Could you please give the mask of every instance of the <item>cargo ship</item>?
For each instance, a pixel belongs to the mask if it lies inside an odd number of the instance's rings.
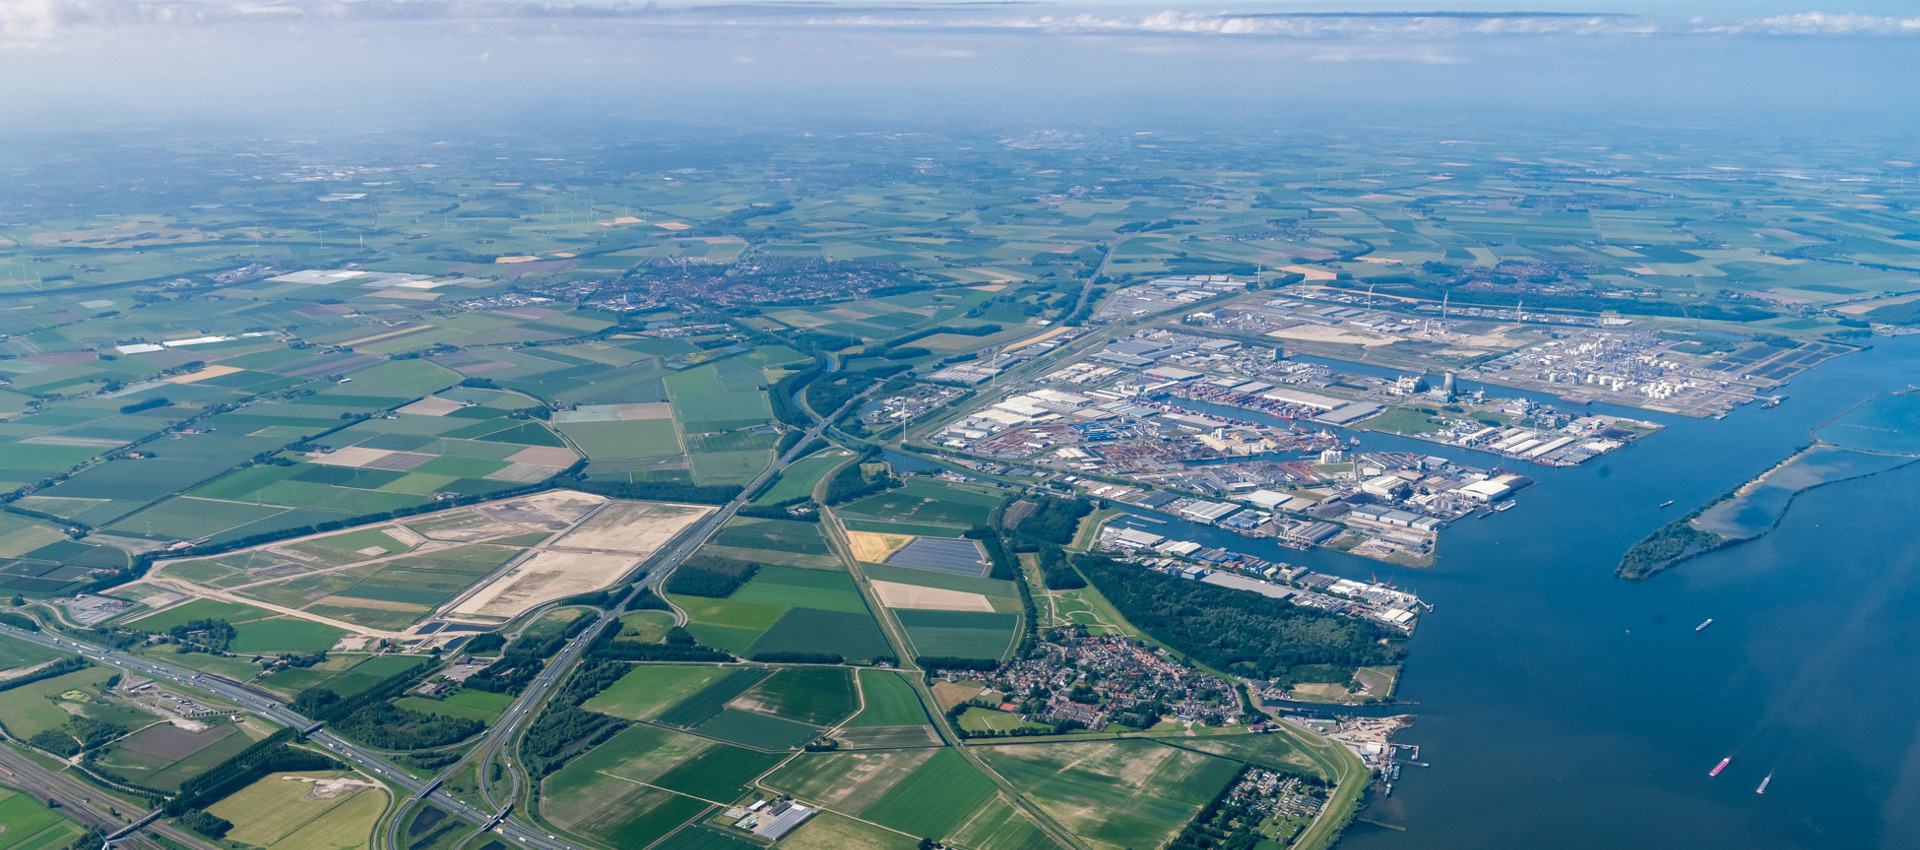
[[[1659,508],[1666,508],[1671,506],[1674,504],[1674,500],[1668,500],[1663,502],[1658,505]]]
[[[1731,757],[1725,757],[1709,773],[1709,777],[1716,777],[1731,763]]]
[[[1768,774],[1756,789],[1756,794],[1764,794],[1771,780],[1771,774]]]
[[[1715,621],[1711,618],[1709,618],[1694,628],[1696,632],[1702,631],[1711,625]]]

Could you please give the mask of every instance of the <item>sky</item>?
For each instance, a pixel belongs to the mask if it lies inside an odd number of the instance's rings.
[[[1874,0],[1852,0],[1844,10],[1823,10],[1787,0],[1680,0],[1677,6],[1641,0],[1498,2],[1308,4],[1291,0],[1208,7],[1133,0],[1061,3],[662,5],[485,2],[470,0],[0,0],[0,114],[14,116],[4,129],[68,127],[131,120],[235,120],[247,125],[401,126],[412,123],[620,114],[750,123],[776,119],[1069,121],[1178,116],[1195,120],[1439,114],[1496,121],[1642,121],[1754,127],[1798,124],[1907,128],[1920,108],[1920,10]],[[1448,13],[1401,15],[1326,13],[1407,8]]]

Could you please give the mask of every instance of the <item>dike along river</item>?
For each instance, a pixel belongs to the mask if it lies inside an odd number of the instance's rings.
[[[1435,567],[1413,571],[1322,550],[1295,552],[1177,521],[1150,528],[1160,533],[1231,547],[1352,577],[1389,577],[1436,605],[1412,641],[1399,695],[1419,719],[1399,740],[1418,744],[1429,769],[1409,768],[1390,799],[1376,798],[1364,817],[1407,827],[1404,833],[1355,824],[1342,850],[1422,848],[1920,848],[1920,665],[1911,661],[1920,626],[1920,465],[1800,493],[1776,530],[1757,540],[1706,555],[1641,583],[1613,578],[1620,555],[1644,534],[1776,464],[1808,441],[1810,429],[1874,394],[1920,384],[1920,338],[1875,339],[1875,348],[1832,361],[1792,382],[1790,399],[1774,410],[1748,405],[1719,421],[1644,414],[1669,426],[1634,446],[1573,469],[1523,468],[1538,481],[1512,510],[1456,523],[1444,531]],[[1496,459],[1389,436],[1362,435],[1366,447],[1422,451],[1489,467]],[[1726,756],[1733,763],[1716,778],[1708,772]],[[1754,791],[1768,773],[1774,776],[1765,796]]]

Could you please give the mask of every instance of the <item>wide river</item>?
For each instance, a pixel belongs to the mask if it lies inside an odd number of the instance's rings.
[[[1574,469],[1526,469],[1540,483],[1520,494],[1518,508],[1446,528],[1434,567],[1424,570],[1391,567],[1323,550],[1300,554],[1181,522],[1151,528],[1350,576],[1389,576],[1436,605],[1412,641],[1400,695],[1419,719],[1399,740],[1418,744],[1429,769],[1409,768],[1390,799],[1377,798],[1363,817],[1404,826],[1403,833],[1357,823],[1341,846],[1349,850],[1440,848],[1920,848],[1920,667],[1912,654],[1920,645],[1920,466],[1803,492],[1771,535],[1691,561],[1643,583],[1616,580],[1612,572],[1625,548],[1661,524],[1770,467],[1810,440],[1809,429],[1876,393],[1920,383],[1920,339],[1875,339],[1875,348],[1831,362],[1792,382],[1790,399],[1778,408],[1743,407],[1721,421],[1644,414],[1669,426],[1641,443]],[[1369,436],[1371,447],[1423,450],[1487,467],[1498,460],[1393,437]],[[1729,755],[1733,764],[1716,779],[1708,771]],[[1774,778],[1765,796],[1754,791],[1769,772]]]

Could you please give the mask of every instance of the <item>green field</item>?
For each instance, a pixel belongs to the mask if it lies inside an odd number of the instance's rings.
[[[1121,847],[1158,847],[1169,840],[1240,771],[1238,763],[1141,740],[985,746],[978,750],[995,771],[1024,791],[1039,807],[1074,834],[1093,841]]]
[[[937,753],[938,748],[923,748],[861,752],[808,753],[797,756],[762,781],[764,785],[808,802],[857,816],[875,803]]]
[[[755,499],[754,503],[760,505],[772,505],[796,499],[809,498],[818,482],[829,471],[853,455],[844,450],[830,449],[797,460],[788,466],[768,489]]]
[[[243,623],[235,626],[236,635],[229,648],[238,653],[259,653],[264,654],[321,652],[330,649],[346,632],[338,628],[321,623],[289,617],[279,617]]]
[[[728,707],[693,729],[699,734],[764,750],[785,750],[797,748],[809,742],[819,735],[821,730],[817,727],[778,717]]]
[[[994,783],[982,775],[957,750],[941,749],[930,759],[888,792],[862,814],[865,818],[913,835],[945,837],[995,794]]]
[[[618,639],[646,643],[658,643],[664,638],[673,625],[673,616],[670,612],[658,611],[639,611],[623,615],[619,619],[621,630]]]
[[[709,666],[657,665],[647,664],[638,666],[582,705],[587,709],[633,720],[652,720],[670,708],[729,675],[729,668]]]
[[[271,611],[244,604],[226,602],[209,599],[197,599],[139,619],[128,625],[148,631],[164,632],[172,627],[199,620],[219,619],[236,624],[272,616]]]
[[[0,671],[35,665],[62,657],[65,653],[9,637],[0,636]]]
[[[853,689],[852,672],[843,668],[790,668],[780,670],[735,700],[741,707],[817,726],[831,725],[852,713],[856,706],[856,696]]]
[[[661,775],[653,782],[660,787],[699,798],[727,803],[740,794],[743,787],[784,760],[786,756],[780,753],[765,753],[717,743]]]
[[[263,778],[207,808],[208,812],[235,824],[226,839],[240,845],[281,850],[339,850],[368,845],[373,828],[386,806],[386,795],[375,788],[318,800],[309,796],[314,785],[300,779],[340,777],[347,774],[315,773],[311,774],[277,774]]]
[[[993,509],[1006,499],[1006,494],[922,478],[912,478],[902,487],[852,502],[834,509],[836,516],[901,525],[914,525],[940,527],[962,530],[987,524]]]
[[[867,608],[850,575],[845,573],[777,566],[763,566],[748,583],[727,598],[733,602],[811,608],[837,612],[865,613]]]
[[[697,726],[720,714],[727,703],[771,675],[771,671],[763,668],[740,667],[732,669],[725,677],[713,681],[693,694],[657,716],[659,722],[684,728]]]
[[[1055,850],[1059,845],[1021,812],[1001,797],[996,797],[985,805],[971,818],[950,836],[948,840],[961,846],[985,848],[989,850]]]
[[[891,655],[893,651],[870,614],[864,611],[857,613],[818,610],[809,608],[794,608],[787,612],[753,644],[747,655],[751,657],[765,653],[831,653],[850,659],[873,659]]]
[[[402,708],[459,718],[467,718],[481,721],[490,725],[514,700],[513,695],[468,689],[461,689],[446,697],[438,699],[416,696],[409,696],[396,700],[394,704]]]
[[[661,776],[717,744],[710,740],[649,725],[637,724],[622,731],[606,742],[579,756],[544,780],[542,799],[543,812],[562,823],[578,823],[591,816],[608,800],[624,794],[636,784],[653,783]]]
[[[1018,614],[902,609],[894,611],[919,656],[1002,659],[1013,647],[1019,620]]]
[[[64,727],[75,713],[132,728],[153,721],[153,716],[104,700],[99,694],[98,686],[115,674],[111,668],[96,665],[84,669],[0,691],[0,724],[10,736],[25,740],[40,732]],[[67,699],[60,696],[68,692],[86,694],[86,699]]]
[[[0,835],[0,850],[61,850],[84,833],[80,825],[49,808],[37,797],[0,787],[0,825],[7,827]]]
[[[1165,743],[1188,749],[1197,750],[1272,769],[1314,776],[1326,781],[1331,780],[1321,763],[1297,746],[1291,736],[1280,734],[1236,734],[1170,738],[1162,739]]]
[[[870,727],[924,724],[928,722],[928,718],[916,692],[902,674],[883,670],[863,669],[858,672],[863,708],[846,725],[850,727]]]
[[[832,554],[820,531],[818,523],[789,520],[746,517],[736,517],[711,539],[716,545],[823,556]]]
[[[125,737],[108,746],[97,755],[97,768],[136,784],[169,792],[176,791],[181,783],[222,763],[253,743],[253,738],[234,725],[217,725],[200,732],[193,732],[168,724],[156,724]]]

